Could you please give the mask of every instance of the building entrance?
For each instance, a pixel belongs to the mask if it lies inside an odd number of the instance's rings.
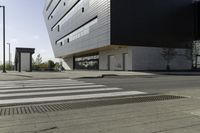
[[[123,55],[123,69],[124,71],[128,71],[128,62],[129,64],[128,59],[128,55],[129,54],[125,53]]]
[[[74,59],[74,69],[79,70],[99,70],[99,55],[97,54],[91,54],[93,55],[88,55],[76,57]]]
[[[108,70],[113,71],[115,70],[115,56],[111,55],[109,56],[108,57]]]

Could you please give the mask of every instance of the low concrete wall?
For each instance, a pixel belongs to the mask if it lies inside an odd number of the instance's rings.
[[[164,49],[163,48],[147,47],[134,47],[133,54],[133,70],[166,70],[167,62],[163,57],[163,55],[162,54]],[[191,50],[187,49],[175,49],[176,53],[173,59],[169,63],[171,71],[172,70],[190,70],[192,67],[192,62],[190,57],[191,55]]]
[[[64,59],[63,60],[63,66],[65,69],[66,70],[73,70],[73,57],[69,57]]]
[[[100,62],[99,66],[100,70],[108,70],[108,57],[110,56],[114,56],[114,61],[115,65],[114,63],[115,70],[123,70],[123,54],[126,53],[128,54],[128,66],[129,70],[132,70],[132,47],[124,47],[122,48],[115,48],[111,50],[102,51],[98,54],[100,54],[100,58],[99,62]]]

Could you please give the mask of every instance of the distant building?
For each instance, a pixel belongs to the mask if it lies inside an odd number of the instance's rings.
[[[167,48],[173,48],[176,53],[169,63],[171,69],[175,70],[186,69],[191,69],[192,65],[191,54],[191,46],[193,41],[199,37],[198,22],[199,19],[197,15],[198,9],[195,14],[193,10],[200,5],[194,4],[193,0],[166,0],[162,1],[158,0],[80,0],[47,0],[45,9],[44,10],[44,17],[46,22],[54,53],[57,58],[63,58],[67,65],[68,69],[107,70],[123,70],[127,71],[138,70],[166,70],[167,61],[163,56],[163,51]]]
[[[32,54],[34,54],[35,50],[34,48],[16,48],[15,57],[15,70],[20,72],[23,71],[31,72],[32,70]]]

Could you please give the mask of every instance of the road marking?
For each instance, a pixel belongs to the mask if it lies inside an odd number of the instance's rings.
[[[14,83],[12,82],[34,82],[45,81],[49,82],[47,81],[56,81],[54,82],[61,81],[73,81],[71,80],[76,81],[78,80],[68,79],[41,79],[39,80],[23,80],[9,81],[0,81],[0,83],[10,82]]]
[[[0,84],[11,84],[15,83],[13,84],[22,83],[38,83],[42,82],[45,83],[43,82],[50,83],[56,83],[61,82],[59,83],[68,82],[74,82],[72,81],[76,82],[78,81],[76,80],[68,79],[50,79],[46,80],[25,80],[11,81],[0,81]],[[83,81],[79,81],[78,82],[85,82]]]
[[[0,100],[0,104],[20,104],[31,103],[46,102],[50,102],[66,100],[82,100],[86,99],[101,98],[109,98],[123,96],[128,96],[137,95],[146,94],[145,92],[133,91],[126,91],[122,92],[118,92],[106,93],[90,94],[78,95],[62,96],[49,97],[35,98],[30,98],[16,99],[4,100]]]
[[[95,92],[108,91],[112,91],[123,90],[120,88],[100,88],[96,89],[90,89],[74,90],[64,90],[49,92],[35,92],[23,93],[7,94],[0,94],[0,98],[7,97],[23,96],[30,96],[39,95],[43,95],[58,94],[65,94],[76,93],[91,92]]]
[[[101,87],[105,87],[105,85],[91,85],[89,86],[76,86],[66,87],[62,87],[48,88],[37,88],[23,89],[18,89],[4,90],[0,90],[0,93],[5,93],[9,92],[9,93],[13,92],[17,92],[32,91],[44,91],[44,90],[48,91],[53,90],[59,90],[57,89],[61,90],[64,89],[62,90],[69,89],[73,89],[88,88],[94,88]]]
[[[11,82],[13,81],[5,82],[0,82],[0,98],[3,100],[0,100],[0,105],[7,104],[17,104],[32,103],[62,101],[82,100],[87,99],[109,98],[116,97],[125,96],[129,96],[146,94],[145,92],[135,91],[125,91],[124,89],[116,87],[108,87],[104,85],[100,85],[93,83],[87,83],[83,81],[74,80],[68,79],[58,79],[54,80],[49,79],[51,80],[33,80],[17,81]]]
[[[52,88],[53,87],[58,87],[56,88],[66,86],[66,87],[69,86],[74,86],[89,85],[94,85],[94,83],[77,83],[75,84],[66,84],[52,85],[31,85],[17,86],[13,87],[15,86],[10,87],[8,86],[4,87],[0,87],[0,90],[11,89],[16,89],[29,88],[33,87],[34,88],[43,88],[48,87]]]

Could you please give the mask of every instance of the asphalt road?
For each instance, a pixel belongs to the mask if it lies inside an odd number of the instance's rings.
[[[199,88],[200,90],[200,76],[181,76],[160,75],[156,76],[149,76],[127,77],[113,77],[99,78],[81,79],[83,81],[101,84],[107,85],[109,87],[118,87],[129,90],[140,91],[150,93],[167,93],[171,91],[188,90],[197,89]]]
[[[113,77],[99,78],[77,79],[57,79],[35,80],[9,81],[0,82],[0,105],[4,106],[5,105],[13,105],[17,104],[17,105],[33,103],[42,103],[60,101],[64,101],[64,100],[68,101],[89,99],[110,98],[117,97],[136,96],[150,94],[172,94],[180,92],[184,92],[185,90],[189,90],[189,92],[198,92],[200,88],[200,81],[199,83],[200,76],[173,76],[156,75],[152,76],[141,76]],[[185,96],[191,96],[190,94]]]

